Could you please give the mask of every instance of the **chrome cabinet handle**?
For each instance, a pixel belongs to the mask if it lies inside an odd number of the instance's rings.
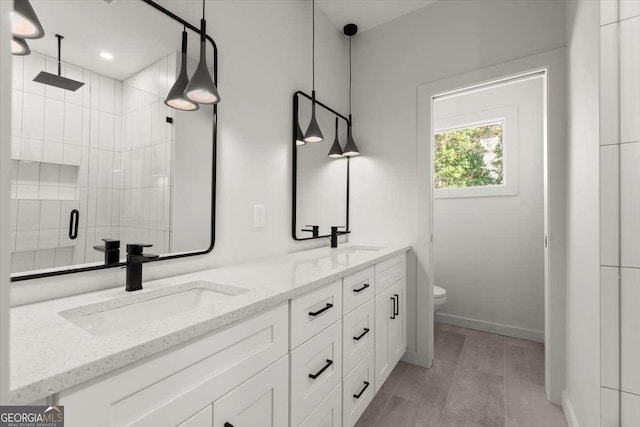
[[[365,381],[364,384],[365,384],[364,386],[359,393],[353,395],[354,398],[359,399],[367,389],[369,387],[370,383]]]
[[[355,337],[353,337],[354,340],[359,341],[361,339],[370,331],[369,328],[364,328],[364,330],[359,336]]]
[[[317,378],[327,369],[333,364],[333,361],[328,359],[327,358],[325,366],[322,367],[317,373],[308,375],[309,377],[310,378],[315,380]]]
[[[330,309],[333,307],[333,304],[329,303],[327,303],[325,307],[317,311],[313,312],[308,312],[309,316],[313,316],[313,317],[317,316]]]

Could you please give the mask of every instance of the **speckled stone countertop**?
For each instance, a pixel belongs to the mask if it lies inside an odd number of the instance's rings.
[[[125,292],[123,284],[111,289],[68,297],[11,309],[11,398],[13,404],[27,404],[54,394],[154,354],[198,337],[265,310],[299,295],[321,287],[349,274],[409,250],[408,246],[385,247],[379,250],[352,250],[359,245],[346,245],[337,249],[322,248],[252,261],[143,283],[145,289],[132,293]],[[142,295],[146,292],[156,292],[160,289],[197,281],[205,281],[245,288],[246,292],[152,322],[109,335],[95,336],[58,314],[88,305]]]

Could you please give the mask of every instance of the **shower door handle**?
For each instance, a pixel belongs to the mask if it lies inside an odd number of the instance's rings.
[[[78,237],[79,214],[79,212],[77,209],[73,209],[70,213],[69,228],[69,239],[74,240]]]

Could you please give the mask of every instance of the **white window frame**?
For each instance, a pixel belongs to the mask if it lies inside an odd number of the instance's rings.
[[[435,159],[435,134],[452,130],[465,129],[502,122],[503,162],[503,184],[470,187],[434,188],[434,199],[477,197],[495,197],[514,196],[518,194],[518,110],[517,105],[511,105],[506,107],[481,111],[468,114],[446,117],[434,120],[434,130],[432,148],[432,159]]]

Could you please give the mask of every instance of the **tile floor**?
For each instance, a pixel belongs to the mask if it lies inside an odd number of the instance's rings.
[[[440,324],[436,324],[435,339],[435,360],[432,368],[427,369],[400,362],[391,374],[359,421],[357,427],[567,427],[561,408],[548,402],[544,390],[544,344]]]

